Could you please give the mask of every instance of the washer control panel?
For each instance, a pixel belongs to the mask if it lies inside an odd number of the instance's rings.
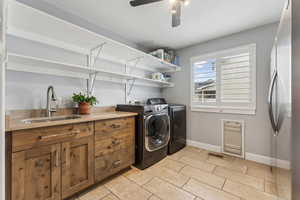
[[[167,104],[164,104],[160,105],[149,105],[145,107],[145,113],[155,113],[168,112],[168,106]]]

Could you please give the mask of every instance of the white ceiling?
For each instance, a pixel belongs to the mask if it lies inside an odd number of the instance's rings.
[[[54,5],[60,9],[78,16],[100,27],[102,27],[117,34],[130,41],[149,48],[164,47],[168,47],[177,49],[227,35],[256,27],[278,21],[284,4],[285,0],[192,0],[189,6],[183,8],[182,17],[182,25],[176,28],[171,28],[171,17],[169,0],[134,8],[129,5],[129,0],[48,0],[43,0],[48,3]]]

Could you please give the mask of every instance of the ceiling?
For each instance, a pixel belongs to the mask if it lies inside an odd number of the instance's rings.
[[[117,34],[130,41],[148,48],[167,47],[177,49],[238,32],[274,22],[279,21],[280,16],[285,0],[192,0],[189,6],[183,8],[182,17],[182,25],[176,28],[171,28],[171,17],[169,0],[134,8],[129,5],[129,0],[43,0],[62,10],[82,18],[94,24]]]

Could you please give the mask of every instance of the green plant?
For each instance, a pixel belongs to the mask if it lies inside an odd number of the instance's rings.
[[[98,102],[95,96],[90,96],[83,94],[81,92],[79,93],[73,93],[73,97],[72,95],[73,102],[78,103],[78,104],[83,103],[83,102],[88,103],[92,106],[97,104]]]

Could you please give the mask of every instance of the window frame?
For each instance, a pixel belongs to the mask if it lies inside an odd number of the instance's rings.
[[[191,83],[190,94],[190,103],[191,111],[194,112],[198,111],[199,112],[205,112],[222,113],[235,114],[256,115],[256,105],[257,101],[256,94],[256,75],[257,77],[256,70],[256,44],[249,44],[247,45],[241,46],[233,48],[223,50],[211,53],[204,54],[199,56],[193,57],[190,60],[190,70],[191,80],[190,85]],[[236,54],[246,50],[247,51],[249,50],[250,55],[251,83],[251,94],[252,94],[251,98],[252,100],[249,106],[238,106],[222,105],[220,102],[220,73],[221,69],[220,68],[220,58]],[[216,104],[209,104],[197,102],[193,102],[194,90],[194,63],[198,61],[204,61],[210,59],[216,59]]]

